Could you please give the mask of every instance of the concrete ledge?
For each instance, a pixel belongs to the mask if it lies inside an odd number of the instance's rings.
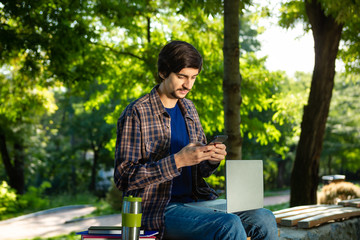
[[[345,240],[351,240],[360,239],[360,217],[355,217],[357,218],[353,218],[343,221],[329,223],[316,227],[308,229],[303,229],[296,227],[290,227],[278,226],[280,233],[280,239],[283,240],[340,240],[338,239]]]

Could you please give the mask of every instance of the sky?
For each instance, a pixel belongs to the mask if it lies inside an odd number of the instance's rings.
[[[261,43],[261,50],[256,54],[260,57],[267,56],[266,66],[270,71],[283,70],[290,76],[294,76],[295,71],[300,71],[308,73],[312,72],[314,65],[314,43],[311,32],[305,34],[300,25],[294,29],[287,30],[277,26],[272,26],[266,30],[264,34],[257,37]]]
[[[289,76],[293,76],[296,71],[300,71],[308,73],[312,73],[314,65],[314,43],[311,31],[307,33],[305,33],[301,24],[296,25],[295,29],[285,29],[278,26],[276,16],[266,19],[261,18],[259,22],[259,26],[264,26],[266,31],[257,37],[261,44],[261,50],[257,54],[258,57],[267,56],[266,67],[271,71],[281,70],[286,72]],[[279,14],[278,9],[281,1],[277,0],[270,1],[257,0],[253,1],[259,3],[262,5],[271,4],[271,11],[275,14],[273,15]]]

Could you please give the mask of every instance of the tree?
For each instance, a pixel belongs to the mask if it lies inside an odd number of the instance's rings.
[[[25,192],[25,173],[28,172],[31,157],[27,151],[28,147],[32,144],[32,139],[36,132],[36,127],[40,121],[40,115],[51,113],[56,110],[52,93],[45,88],[41,87],[36,78],[35,80],[27,70],[20,71],[19,69],[23,62],[21,58],[16,60],[19,66],[13,66],[13,68],[9,68],[6,74],[0,74],[0,93],[1,98],[0,105],[0,155],[5,168],[9,185],[16,190],[19,195]]]
[[[84,106],[84,104],[92,94],[100,89],[105,87],[93,82],[86,87],[87,91],[81,92],[76,98],[72,104],[75,109],[75,113],[72,120],[68,123],[70,127],[69,131],[74,137],[74,151],[84,151],[82,152],[92,151],[93,157],[92,157],[90,181],[88,188],[90,192],[96,192],[97,174],[100,169],[108,169],[113,166],[112,161],[112,157],[109,150],[105,148],[106,144],[110,141],[115,130],[115,125],[107,124],[104,120],[106,115],[113,111],[116,103],[112,102],[108,104],[104,104],[98,108],[92,108],[90,109]]]
[[[240,91],[241,87],[241,77],[239,67],[240,50],[239,39],[239,28],[240,30],[239,21],[239,0],[224,0],[224,44],[223,48],[224,60],[223,93],[224,99],[224,103],[225,133],[229,136],[228,147],[228,153],[227,158],[232,159],[241,159],[241,152],[242,140],[240,132],[240,126],[241,118],[240,120],[241,93]]]
[[[156,60],[158,52],[165,42],[174,39],[180,39],[190,42],[199,49],[204,58],[204,68],[193,89],[188,96],[196,105],[207,137],[224,130],[224,111],[223,98],[229,95],[222,90],[224,66],[223,61],[223,7],[220,1],[183,1],[171,2],[163,0],[137,1],[86,1],[76,2],[67,0],[61,1],[9,1],[3,0],[0,5],[1,22],[0,27],[0,65],[6,69],[13,69],[18,74],[22,73],[29,81],[18,82],[16,88],[19,94],[10,99],[6,93],[0,95],[0,108],[6,105],[7,115],[18,112],[35,121],[24,127],[21,122],[14,122],[5,133],[9,134],[20,128],[33,130],[40,139],[39,130],[46,140],[40,141],[38,146],[24,144],[24,153],[33,152],[45,146],[43,152],[39,153],[35,166],[45,172],[31,178],[32,182],[36,178],[51,178],[54,187],[68,190],[77,178],[78,184],[85,183],[90,177],[91,168],[96,169],[97,162],[89,163],[85,157],[90,145],[75,133],[75,128],[85,136],[94,121],[101,124],[102,120],[96,118],[103,114],[107,124],[115,124],[125,106],[135,99],[148,92],[156,82]],[[278,76],[269,74],[264,68],[264,59],[259,60],[252,54],[242,54],[241,60],[244,68],[241,72],[247,75],[242,82],[245,87],[242,92],[242,100],[239,91],[234,97],[243,108],[235,110],[235,115],[243,115],[240,129],[240,118],[234,124],[236,131],[241,130],[240,139],[242,134],[246,134],[260,144],[266,145],[270,141],[278,141],[280,132],[276,128],[274,121],[259,117],[259,113],[272,107],[272,101],[267,98],[271,96],[269,89]],[[39,93],[39,88],[50,93],[55,91],[60,109],[54,115],[54,119],[44,117],[41,126],[38,125],[38,117],[49,112],[47,98],[42,98],[35,103],[29,98],[23,96],[24,104],[42,108],[16,107],[16,99],[25,93]],[[253,41],[257,31],[249,29],[248,19],[242,19],[228,22],[237,24],[236,34],[230,33],[239,40],[239,28],[243,31],[240,40],[244,39],[241,44],[246,53],[256,45]],[[93,139],[93,153],[104,147],[110,151],[114,151],[114,128],[111,139]],[[89,96],[77,101],[73,99],[90,90],[87,83],[98,83],[100,87]],[[15,154],[13,141],[9,141],[11,135],[6,134],[10,155]],[[243,17],[245,1],[240,1],[237,12]],[[225,106],[231,111],[235,103],[231,99]],[[238,62],[233,66],[239,70],[239,52],[233,60]],[[108,110],[107,106],[116,102],[115,110]],[[96,126],[92,130],[103,132],[109,131]],[[18,133],[26,139],[34,134],[25,135]],[[239,73],[233,80],[239,81]],[[233,91],[231,85],[226,91]],[[96,175],[93,170],[93,184]],[[22,113],[22,109],[30,110]],[[250,114],[255,110],[258,114]],[[29,160],[23,159],[27,165]]]
[[[317,188],[319,179],[318,175],[319,171],[320,158],[323,145],[323,140],[332,94],[334,84],[335,68],[335,60],[336,60],[343,29],[350,28],[354,23],[360,21],[356,15],[360,7],[359,3],[352,1],[335,2],[326,0],[320,1],[314,1],[305,0],[304,2],[296,1],[292,1],[284,4],[286,14],[283,14],[281,24],[287,27],[291,26],[297,19],[301,19],[306,22],[305,26],[310,26],[314,37],[315,55],[315,62],[311,84],[311,89],[307,105],[305,106],[301,125],[301,133],[296,152],[296,156],[291,178],[291,196],[290,205],[293,206],[304,204],[312,204],[317,202]]]
[[[1,68],[6,71],[1,77],[5,84],[1,85],[0,108],[1,128],[1,151],[2,161],[5,167],[10,186],[16,189],[18,193],[25,193],[25,172],[28,168],[30,156],[26,154],[31,143],[28,139],[36,134],[36,130],[41,115],[55,110],[52,101],[51,88],[57,83],[59,79],[65,82],[74,82],[84,75],[83,66],[88,70],[98,68],[90,67],[92,62],[79,57],[87,47],[92,45],[89,40],[97,37],[92,28],[91,24],[92,19],[83,17],[91,12],[86,3],[82,4],[71,1],[4,1],[0,2],[0,60]],[[89,77],[91,72],[87,71]]]
[[[336,75],[334,92],[329,114],[324,141],[324,150],[321,157],[320,170],[324,174],[345,174],[347,179],[351,180],[357,175],[359,174],[360,164],[358,160],[360,143],[359,139],[360,127],[360,116],[356,113],[360,106],[358,101],[360,90],[360,77],[355,74],[346,74]]]

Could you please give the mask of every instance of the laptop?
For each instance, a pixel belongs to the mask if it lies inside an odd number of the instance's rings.
[[[205,207],[229,213],[239,212],[254,209],[262,208],[264,200],[263,173],[263,160],[226,160],[225,166],[226,172],[226,199],[219,199],[207,201],[187,203],[186,205],[193,206]]]

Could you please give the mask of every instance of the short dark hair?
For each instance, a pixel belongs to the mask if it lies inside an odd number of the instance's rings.
[[[160,83],[164,79],[160,76],[160,72],[166,79],[170,74],[171,72],[178,73],[184,68],[192,68],[199,69],[199,73],[202,67],[203,61],[202,56],[194,46],[186,42],[182,41],[171,41],[163,47],[159,54],[158,61],[158,75]]]

